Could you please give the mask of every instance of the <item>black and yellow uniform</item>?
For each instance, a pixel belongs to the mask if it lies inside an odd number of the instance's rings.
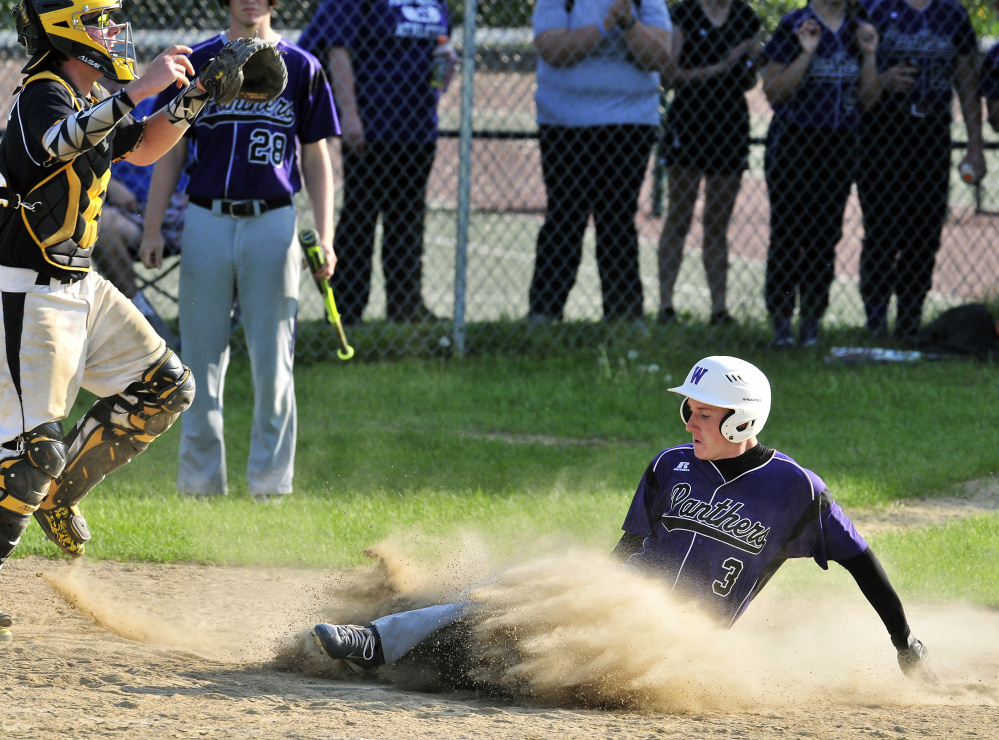
[[[96,240],[102,204],[110,174],[111,162],[129,153],[140,141],[144,126],[127,112],[133,106],[120,93],[115,101],[98,85],[86,96],[69,81],[54,72],[42,72],[26,79],[14,104],[7,131],[0,145],[0,169],[10,190],[8,207],[0,210],[0,265],[27,268],[60,280],[79,279],[90,270],[90,254]],[[66,120],[75,113],[86,112],[102,100],[106,109],[104,116],[80,116],[70,125]],[[43,137],[61,120],[66,131],[52,132],[50,136],[63,139],[58,146],[47,146]],[[87,140],[103,130],[108,123],[112,125],[103,137],[93,143]],[[52,147],[64,154],[53,156]]]
[[[0,209],[0,315],[4,345],[0,354],[0,549],[0,567],[34,515],[49,538],[68,554],[80,556],[91,534],[76,504],[104,477],[139,453],[189,406],[195,389],[190,374],[131,302],[90,267],[112,161],[133,151],[142,140],[145,126],[130,115],[133,105],[124,90],[111,94],[96,85],[86,95],[55,70],[42,70],[27,78],[18,93],[0,149],[0,169],[6,206]],[[82,387],[99,399],[64,437],[62,424]]]

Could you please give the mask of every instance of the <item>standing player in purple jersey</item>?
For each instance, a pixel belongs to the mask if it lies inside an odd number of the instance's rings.
[[[859,286],[865,309],[867,330],[876,337],[887,334],[888,306],[893,293],[896,300],[895,338],[911,343],[919,332],[925,298],[931,288],[935,261],[948,211],[952,143],[951,136],[953,98],[956,89],[968,142],[961,165],[970,167],[969,178],[975,183],[985,175],[980,98],[977,91],[977,39],[967,10],[956,0],[868,0],[869,15],[880,36],[878,63],[883,92],[879,104],[861,118],[861,165],[856,179],[865,228],[861,255]]]
[[[195,46],[189,60],[197,70],[233,38],[255,36],[278,45],[288,70],[288,84],[279,97],[265,104],[236,100],[225,107],[211,102],[189,132],[194,147],[187,189],[189,201],[182,240],[179,310],[180,335],[195,379],[203,389],[190,409],[191,419],[182,428],[177,489],[190,495],[220,495],[228,493],[223,423],[223,387],[228,364],[232,311],[238,295],[249,355],[254,389],[254,411],[247,475],[250,493],[258,500],[271,500],[291,492],[296,438],[296,412],[293,373],[294,336],[302,255],[295,245],[296,213],[292,198],[304,182],[325,257],[324,266],[312,276],[318,281],[330,278],[336,259],[332,248],[334,184],[326,139],[340,132],[330,87],[318,60],[272,30],[269,0],[220,0],[229,10],[229,30]],[[187,141],[175,147],[156,167],[151,181],[142,248],[158,264],[163,241],[159,228],[188,153]]]
[[[771,388],[766,376],[756,367],[737,358],[713,355],[695,364],[683,385],[669,389],[683,397],[679,411],[693,442],[663,450],[649,463],[623,524],[624,533],[613,552],[630,566],[665,581],[676,594],[694,601],[725,627],[732,626],[787,558],[811,558],[825,570],[833,560],[848,570],[884,622],[904,673],[927,668],[925,647],[912,635],[900,601],[876,556],[829,494],[822,480],[786,455],[759,444],[757,437],[766,423],[771,407]],[[326,655],[360,669],[396,661],[437,630],[458,622],[475,608],[466,602],[434,606],[382,617],[365,626],[317,624],[312,633]]]

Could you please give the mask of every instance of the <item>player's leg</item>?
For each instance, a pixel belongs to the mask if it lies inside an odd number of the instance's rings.
[[[336,303],[344,325],[359,324],[370,297],[374,243],[380,205],[380,189],[378,185],[385,169],[381,154],[386,144],[370,140],[361,156],[346,148],[342,148],[344,179],[342,191],[343,201],[335,231],[337,262],[336,269],[330,281],[336,298]]]
[[[592,182],[596,189],[591,200],[596,234],[596,258],[600,278],[604,319],[641,319],[643,315],[643,290],[640,276],[636,219],[639,194],[657,134],[657,127],[628,124],[596,127],[597,145],[588,152],[597,168]]]
[[[911,214],[908,192],[912,182],[908,161],[912,150],[911,128],[906,116],[891,121],[870,120],[863,126],[861,141],[861,158],[857,176],[857,192],[863,216],[864,231],[859,266],[859,291],[865,308],[865,326],[871,335],[879,337],[887,334],[888,309],[895,282],[895,266],[899,239]]]
[[[827,132],[813,142],[812,180],[806,187],[810,203],[803,211],[809,215],[809,228],[802,239],[802,279],[799,285],[800,299],[800,316],[799,339],[803,346],[813,346],[818,343],[820,323],[828,307],[831,287],[835,276],[836,247],[842,236],[844,213],[853,180],[855,141],[852,133]]]
[[[84,376],[84,364],[87,353],[87,325],[90,308],[86,287],[80,283],[62,285],[45,280],[40,284],[35,271],[0,267],[0,290],[2,294],[3,345],[0,357],[0,459],[0,565],[11,553],[48,492],[53,479],[63,471],[67,455],[61,422],[74,402]]]
[[[431,635],[443,628],[455,623],[470,612],[472,607],[468,601],[427,607],[385,616],[375,620],[368,625],[334,625],[322,623],[314,626],[313,635],[318,645],[330,658],[341,661],[349,668],[356,671],[396,662]]]
[[[390,168],[391,176],[384,186],[389,197],[384,200],[383,219],[382,260],[386,294],[386,312],[389,320],[414,321],[437,319],[426,307],[421,296],[427,186],[436,150],[436,142],[418,142],[414,143],[389,145],[394,162]]]
[[[193,205],[188,207],[182,242],[178,308],[185,363],[192,371],[198,390],[190,409],[185,413],[181,432],[177,484],[178,491],[191,495],[221,495],[228,493],[223,422],[223,396],[225,376],[229,359],[229,343],[235,293],[233,238],[237,221],[227,216],[214,216],[209,210]]]
[[[789,130],[777,123],[771,125],[767,139],[765,174],[770,205],[770,233],[765,276],[765,302],[775,330],[774,347],[780,349],[794,347],[792,322],[800,277],[800,238],[805,228],[812,228],[804,211],[807,168],[812,167],[810,145],[800,130]]]
[[[910,206],[906,211],[906,222],[898,241],[898,258],[895,287],[898,307],[894,333],[896,338],[912,342],[920,330],[924,301],[931,288],[936,257],[941,245],[941,235],[948,213],[949,182],[951,167],[951,142],[949,130],[944,121],[924,119],[920,123],[920,135],[915,140],[922,141],[919,154],[912,158],[911,166],[906,172],[913,178],[906,188]]]
[[[253,300],[244,300],[242,310],[254,392],[253,417],[247,475],[251,495],[289,494],[292,490],[296,434],[296,409],[293,371],[294,349],[294,333],[301,268],[301,252],[294,242],[296,215],[293,207],[268,212],[259,217],[237,222],[233,244],[242,256],[237,273],[237,291],[240,296],[251,296]]]
[[[181,412],[189,406],[194,393],[194,384],[190,372],[152,329],[132,303],[99,275],[89,275],[80,287],[80,293],[91,305],[90,329],[86,364],[83,370],[82,385],[99,398],[66,436],[67,458],[64,470],[56,477],[35,515],[46,535],[66,553],[75,556],[82,555],[91,535],[78,507],[81,500],[108,475],[142,452],[152,440],[166,431]]]
[[[697,170],[681,166],[671,166],[668,170],[668,208],[658,246],[658,266],[660,301],[658,320],[666,324],[675,319],[674,288],[682,263],[684,244],[690,229],[702,174]]]
[[[705,179],[705,198],[703,218],[703,243],[702,258],[711,300],[711,322],[716,325],[732,321],[727,311],[727,291],[728,249],[727,232],[741,184],[742,172],[732,174],[708,175]]]
[[[586,145],[585,136],[587,129],[543,124],[539,129],[539,143],[542,172],[547,201],[545,219],[538,233],[535,265],[529,292],[529,316],[536,320],[561,320],[569,293],[575,282],[582,254],[582,243],[591,207],[583,191]]]

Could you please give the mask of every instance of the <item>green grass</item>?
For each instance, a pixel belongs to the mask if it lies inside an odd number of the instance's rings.
[[[994,474],[999,470],[999,438],[987,400],[999,397],[995,367],[958,361],[907,365],[823,365],[820,356],[713,346],[710,334],[683,344],[658,334],[626,340],[598,335],[586,349],[560,348],[542,341],[526,356],[298,364],[299,433],[294,495],[278,506],[254,504],[248,497],[244,474],[248,448],[251,391],[246,361],[234,360],[226,384],[226,422],[231,496],[207,501],[186,499],[175,492],[178,424],[130,464],[107,479],[82,505],[95,536],[87,557],[163,562],[259,563],[335,567],[361,562],[364,548],[390,537],[403,537],[429,554],[466,531],[475,531],[496,553],[527,553],[542,539],[571,541],[609,550],[617,540],[627,506],[646,465],[658,449],[688,440],[678,416],[678,398],[668,391],[704,353],[740,354],[765,370],[774,386],[774,409],[762,438],[820,474],[844,508],[879,506],[910,497],[948,493],[962,481]],[[998,604],[999,515],[985,515],[957,524],[876,538],[872,541],[907,593],[958,595],[979,603]],[[32,525],[14,556],[55,553]],[[73,420],[91,401],[80,399]]]

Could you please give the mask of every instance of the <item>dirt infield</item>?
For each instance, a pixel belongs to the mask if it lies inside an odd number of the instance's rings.
[[[596,638],[613,660],[604,673],[633,669],[621,693],[605,695],[605,704],[622,703],[617,709],[597,708],[585,701],[496,700],[469,693],[430,693],[403,689],[380,678],[332,678],[276,669],[273,660],[280,650],[294,649],[312,622],[331,617],[330,595],[343,588],[344,574],[280,569],[53,561],[30,556],[10,562],[1,575],[3,607],[16,613],[15,641],[0,645],[4,679],[0,704],[0,736],[14,738],[85,737],[144,738],[235,737],[342,738],[620,738],[799,737],[836,738],[999,737],[999,613],[952,604],[907,604],[910,620],[933,651],[940,685],[926,687],[902,678],[880,624],[854,588],[814,601],[790,604],[764,593],[739,625],[712,644],[688,632],[666,650],[654,622],[620,622]],[[919,525],[996,508],[997,482],[972,485],[964,497],[915,503],[879,514],[854,513],[862,527]],[[550,640],[561,647],[593,634],[610,609],[605,600],[585,603],[582,590],[574,605],[590,622],[574,634],[569,624]],[[648,681],[664,673],[657,649],[672,659],[668,680]],[[532,610],[543,603],[546,586],[531,585]],[[564,653],[554,650],[555,665],[569,671]],[[645,696],[645,707],[626,700],[628,696]],[[631,634],[636,623],[653,633]]]

